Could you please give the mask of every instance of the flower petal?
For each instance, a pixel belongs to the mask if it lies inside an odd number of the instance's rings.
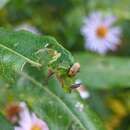
[[[106,16],[104,19],[103,24],[104,22],[104,26],[105,24],[108,28],[109,27],[118,19],[114,16]]]
[[[49,130],[49,129],[46,123],[42,120],[37,117],[35,113],[32,113],[31,117],[32,119],[32,123],[34,124],[38,124],[42,129],[43,130]]]
[[[21,127],[14,127],[14,130],[26,130]]]
[[[31,126],[31,118],[30,113],[25,103],[23,102],[21,103],[20,104],[20,105],[22,109],[22,110],[19,115],[20,115],[20,119],[19,123],[21,127],[26,128],[30,128]]]

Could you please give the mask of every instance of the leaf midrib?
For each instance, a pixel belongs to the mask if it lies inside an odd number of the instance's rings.
[[[25,73],[23,72],[18,72],[19,74],[24,76],[33,83],[43,89],[49,94],[56,99],[65,107],[68,112],[68,114],[69,112],[72,117],[73,118],[74,118],[81,127],[83,130],[87,130],[86,129],[82,123],[77,117],[76,115],[75,117],[75,115],[67,106],[59,97],[52,92],[46,87],[46,88],[40,83],[38,82],[34,79]]]
[[[14,50],[2,44],[0,44],[0,47],[5,49],[6,50],[7,50],[12,53],[16,55],[17,56],[21,57],[22,58],[31,64],[37,67],[43,66],[41,64],[36,62],[32,60],[27,57],[26,57],[23,55],[22,55]]]

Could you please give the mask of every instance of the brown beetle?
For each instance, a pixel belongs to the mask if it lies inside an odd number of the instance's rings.
[[[76,72],[79,72],[80,68],[80,64],[77,62],[76,64],[75,62],[69,70],[68,75],[70,76],[74,76],[78,73]]]

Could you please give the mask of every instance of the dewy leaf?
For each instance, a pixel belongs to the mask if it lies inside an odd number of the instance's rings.
[[[91,89],[101,89],[120,88],[129,87],[130,85],[130,72],[129,74],[130,66],[130,59],[128,58],[115,57],[107,56],[101,56],[92,54],[84,53],[80,53],[75,55],[75,59],[81,64],[81,69],[79,75],[78,73],[78,78],[80,78],[86,86],[90,88]]]
[[[73,63],[73,58],[70,53],[57,43],[55,39],[48,37],[37,36],[32,34],[28,32],[12,32],[4,29],[0,29],[0,45],[1,59],[1,63],[12,64],[11,69],[15,70],[19,76],[20,80],[17,76],[16,84],[7,84],[6,87],[2,85],[0,86],[2,91],[1,92],[4,98],[0,98],[0,101],[4,103],[8,102],[4,99],[15,101],[13,100],[20,101],[27,101],[27,102],[35,113],[41,118],[45,120],[49,126],[50,130],[59,130],[57,129],[65,130],[71,128],[72,125],[78,125],[79,130],[104,130],[104,129],[100,121],[85,103],[78,98],[77,94],[65,94],[60,84],[55,77],[51,76],[48,80],[48,84],[44,85],[43,86],[42,82],[37,80],[36,73],[32,73],[28,76],[27,71],[20,71],[20,69],[24,64],[26,62],[30,63],[32,66],[33,70],[39,69],[39,73],[41,65],[43,71],[45,69],[40,58],[40,61],[37,53],[40,49],[44,50],[47,46],[49,49],[54,49],[57,53],[61,53],[59,57],[57,57],[54,61],[52,66],[65,68],[69,68]],[[81,103],[81,109],[80,107],[77,103]],[[46,63],[45,59],[42,60]],[[0,108],[3,107],[1,104]]]
[[[5,63],[1,61],[0,62],[0,79],[11,83],[12,82],[14,81],[15,77],[14,73],[15,73],[12,69],[12,65],[10,64]]]
[[[49,81],[49,88],[46,86],[44,86],[35,80],[30,77],[30,76],[23,73],[20,74],[26,79],[30,80],[33,84],[31,85],[29,82],[25,85],[22,84],[27,82],[26,81],[22,82],[21,86],[20,83],[15,86],[14,89],[17,99],[20,98],[20,100],[24,100],[28,102],[32,108],[34,112],[35,112],[42,118],[46,120],[50,128],[50,130],[55,130],[59,129],[66,130],[66,127],[70,127],[72,125],[77,124],[79,128],[78,130],[105,130],[105,129],[100,121],[90,109],[86,104],[87,103],[80,100],[76,93],[70,94],[65,94],[59,83],[56,79],[55,77],[51,77],[51,78]],[[83,110],[81,110],[76,106],[78,103],[82,103],[80,104],[83,105]]]
[[[90,109],[86,103],[79,99],[79,97],[75,94],[77,93],[71,94],[65,94],[62,89],[60,89],[61,87],[59,83],[54,76],[53,78],[51,78],[49,83],[49,87],[52,93],[53,93],[59,98],[59,102],[61,102],[61,104],[71,116],[73,120],[79,124],[80,128],[84,130],[105,130],[105,129],[100,121],[97,117]],[[80,102],[81,106],[81,109],[80,106],[76,107]],[[56,86],[59,86],[59,88],[58,90]],[[82,110],[82,106],[83,104],[83,108]]]
[[[9,30],[1,28],[0,29],[0,51],[2,55],[4,60],[6,60],[12,58],[13,62],[20,61],[20,64],[22,60],[21,68],[24,62],[28,62],[34,66],[39,67],[43,66],[42,65],[39,61],[37,54],[37,53],[40,49],[44,50],[45,48],[54,49],[54,51],[56,51],[62,55],[52,64],[60,65],[59,64],[64,67],[68,67],[72,64],[74,63],[73,58],[70,53],[59,44],[58,43],[54,38],[47,36],[38,36],[33,34],[29,32],[24,31],[18,32],[13,32]],[[16,60],[13,60],[14,59]]]

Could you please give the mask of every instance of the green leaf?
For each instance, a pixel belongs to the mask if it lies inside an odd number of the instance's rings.
[[[2,114],[0,114],[0,130],[13,130],[13,126],[6,120]]]
[[[42,119],[46,121],[49,126],[50,130],[55,130],[60,129],[65,130],[69,130],[69,128],[72,130],[105,130],[105,129],[102,125],[101,121],[98,118],[92,111],[86,103],[86,101],[81,100],[76,92],[71,93],[73,94],[65,94],[61,86],[54,76],[49,81],[49,86],[44,86],[35,80],[30,77],[30,76],[23,73],[22,74],[23,78],[22,83],[20,79],[18,83],[18,84],[13,87],[10,89],[12,92],[13,101],[17,100],[26,101],[32,110],[34,112]],[[76,105],[79,101],[84,107],[82,111],[80,111],[77,107],[76,109]],[[75,127],[74,126],[78,127],[76,129],[72,129],[71,127]],[[7,96],[8,98],[8,95],[4,96],[6,97]]]
[[[66,74],[71,65],[74,63],[74,60],[72,56],[69,51],[68,51],[59,44],[54,38],[47,36],[41,36],[35,35],[29,32],[24,31],[18,32],[14,32],[6,29],[0,28],[0,52],[1,56],[0,58],[1,66],[0,71],[2,71],[3,72],[1,76],[1,78],[7,81],[11,80],[11,82],[15,80],[15,78],[14,71],[18,72],[23,71],[23,69],[25,66],[25,64],[29,63],[34,69],[32,73],[34,73],[33,77],[34,76],[37,70],[37,73],[40,73],[38,77],[37,75],[35,76],[38,80],[38,78],[42,80],[46,80],[46,79],[48,72],[48,67],[52,68],[57,71],[58,69],[59,71],[58,73],[62,72],[60,70],[64,71],[65,73]]]
[[[72,64],[73,64],[73,58],[70,53],[59,44],[58,43],[54,38],[47,36],[38,36],[33,34],[29,32],[24,31],[16,32],[12,32],[12,31],[1,28],[0,29],[0,43],[1,53],[4,49],[5,50],[13,55],[18,57],[19,59],[23,59],[25,61],[30,63],[34,66],[40,67],[41,65],[38,60],[37,53],[40,49],[45,49],[46,47],[46,45],[49,49],[53,49],[59,53],[63,54],[58,59],[58,61],[63,64],[64,62],[69,65]]]
[[[61,67],[61,68],[65,68],[66,73],[69,68],[73,63],[73,58],[70,53],[57,43],[53,38],[34,35],[28,32],[12,32],[4,29],[0,29],[0,42],[1,62],[4,67],[5,73],[8,73],[5,64],[9,65],[10,69],[14,71],[14,76],[16,72],[16,84],[0,85],[1,92],[0,92],[3,98],[0,98],[0,103],[5,104],[11,101],[26,101],[29,105],[32,110],[41,118],[45,120],[49,126],[51,130],[63,129],[61,130],[72,129],[76,125],[78,130],[104,130],[103,126],[99,119],[95,115],[86,104],[86,102],[81,101],[79,97],[76,93],[70,94],[65,94],[60,84],[55,77],[51,76],[48,80],[48,84],[43,85],[42,80],[42,71],[46,71],[48,69],[44,66],[46,61],[48,65],[48,58],[43,58],[44,54],[42,50],[46,49],[45,45],[48,45],[49,49],[54,50],[61,54],[60,57],[56,58],[52,64],[49,64],[49,66],[52,66],[57,69]],[[75,107],[79,101],[84,107],[82,111]],[[26,69],[22,69],[25,62],[29,63],[33,66],[26,66]],[[1,105],[2,111],[3,113],[5,108]],[[37,55],[37,53],[40,49],[40,55]],[[40,77],[40,81],[38,80]],[[38,69],[38,74],[37,72]]]
[[[1,61],[0,62],[0,79],[3,80],[4,80],[11,83],[12,82],[14,81],[15,77],[14,73],[15,73],[12,69],[12,64],[8,64]],[[0,84],[1,84],[1,83],[0,82]]]
[[[58,83],[54,76],[51,80],[50,78],[49,87],[53,93],[55,93],[58,98],[59,96],[59,102],[61,102],[61,104],[66,110],[70,115],[74,121],[75,122],[78,124],[79,124],[80,128],[84,130],[105,130],[105,129],[102,124],[101,122],[95,114],[89,107],[87,104],[87,103],[80,99],[76,92],[74,92],[71,94],[65,94],[61,88],[60,84]],[[80,110],[76,108],[76,104],[79,103],[83,104],[84,107],[83,110],[80,111]],[[58,85],[59,89],[57,89],[56,85],[57,87]]]
[[[78,78],[80,78],[86,86],[90,88],[91,89],[101,89],[120,88],[129,87],[130,85],[130,72],[129,74],[130,66],[130,62],[129,58],[125,58],[108,56],[101,56],[92,54],[84,53],[80,53],[75,55],[75,59],[81,64],[81,69],[79,75],[78,73]]]

